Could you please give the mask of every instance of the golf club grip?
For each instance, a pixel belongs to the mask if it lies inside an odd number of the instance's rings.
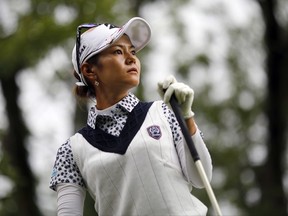
[[[184,137],[185,139],[194,161],[195,162],[198,160],[200,160],[200,158],[196,149],[193,141],[186,125],[186,123],[183,117],[182,117],[180,108],[176,98],[174,94],[173,93],[170,99],[170,104],[175,115],[177,120],[178,121]]]

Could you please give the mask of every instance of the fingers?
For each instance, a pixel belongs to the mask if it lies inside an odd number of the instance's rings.
[[[194,116],[194,112],[192,111],[192,107],[194,96],[194,90],[187,85],[186,84],[177,82],[177,81],[174,76],[170,75],[164,81],[160,82],[158,82],[158,92],[163,99],[164,103],[169,104],[172,95],[174,94],[178,102],[181,107],[182,113],[184,118],[186,119],[190,118]]]
[[[170,85],[177,82],[176,78],[172,75],[170,75],[163,81],[162,86],[163,89],[167,89]]]
[[[163,101],[166,103],[168,103],[173,93],[175,93],[175,95],[179,103],[183,103],[186,99],[188,97],[194,96],[194,91],[187,85],[186,84],[177,82],[176,78],[172,75],[170,75],[167,77],[162,81],[158,82],[158,90],[159,94],[163,97]]]
[[[159,94],[163,99],[163,101],[165,101],[164,98],[164,93],[167,88],[172,84],[177,82],[176,78],[172,75],[170,75],[167,77],[162,81],[158,82],[158,88],[157,90]],[[168,103],[170,99],[170,98],[172,94],[171,94],[169,98],[168,96]]]
[[[169,75],[169,76],[165,78],[165,80],[158,82],[158,88],[162,90],[162,91],[166,89],[172,84],[177,82],[176,78],[172,75]]]
[[[175,89],[174,89],[172,85],[170,85],[165,92],[164,95],[163,99],[164,103],[168,104],[171,98],[172,94],[173,94]]]
[[[178,83],[176,79],[173,75],[169,75],[169,76],[165,78],[166,79],[158,83],[158,91],[161,96],[162,96],[163,100],[165,103],[169,103],[171,97],[174,92],[179,103],[184,103],[187,97],[193,97],[194,95],[194,91],[188,86],[183,83]]]
[[[187,85],[183,83],[174,83],[169,86],[164,95],[164,102],[167,103],[168,103],[173,93],[174,93],[177,100],[179,104],[181,104],[185,102],[190,98],[194,96],[194,91]]]

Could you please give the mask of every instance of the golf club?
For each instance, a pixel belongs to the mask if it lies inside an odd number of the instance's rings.
[[[222,214],[219,206],[211,186],[206,174],[199,156],[194,144],[194,143],[188,130],[185,122],[181,114],[181,111],[175,95],[173,94],[170,99],[170,104],[175,114],[176,118],[178,121],[184,137],[196,166],[201,179],[203,183],[211,203],[216,213],[216,215],[222,216]]]

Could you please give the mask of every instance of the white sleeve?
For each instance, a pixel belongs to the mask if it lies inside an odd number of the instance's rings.
[[[183,141],[179,142],[176,146],[181,165],[184,174],[188,181],[191,182],[193,186],[199,188],[203,188],[204,186],[193,159],[184,137],[183,136]],[[196,132],[192,137],[194,144],[200,158],[202,164],[207,176],[208,180],[211,181],[212,175],[212,162],[211,157],[207,148],[200,134],[200,132],[198,128]]]
[[[83,212],[84,202],[86,194],[86,190],[83,188],[75,184],[67,183],[62,183],[57,185],[57,216],[82,216]]]

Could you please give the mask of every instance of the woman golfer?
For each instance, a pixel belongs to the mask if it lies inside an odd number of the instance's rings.
[[[167,105],[172,94],[176,96],[179,103],[188,128],[196,147],[209,180],[212,175],[212,167],[211,158],[193,118],[194,114],[191,109],[194,95],[193,90],[185,84],[177,82],[173,76],[168,77],[158,84],[158,90],[164,101],[146,102],[141,101],[129,91],[140,83],[141,65],[136,53],[146,46],[151,36],[150,26],[143,18],[134,17],[121,27],[117,27],[111,24],[85,24],[78,27],[76,43],[72,53],[72,61],[75,71],[74,75],[77,79],[75,90],[76,95],[81,98],[96,98],[96,104],[90,109],[86,125],[59,147],[51,178],[50,187],[57,192],[57,215],[83,215],[83,207],[86,191],[90,193],[95,202],[95,209],[99,216],[106,215],[132,216],[137,215],[157,215],[162,216],[173,215],[206,215],[207,211],[206,206],[191,194],[192,187],[202,188],[203,185],[174,114]],[[84,27],[86,31],[82,34]]]

